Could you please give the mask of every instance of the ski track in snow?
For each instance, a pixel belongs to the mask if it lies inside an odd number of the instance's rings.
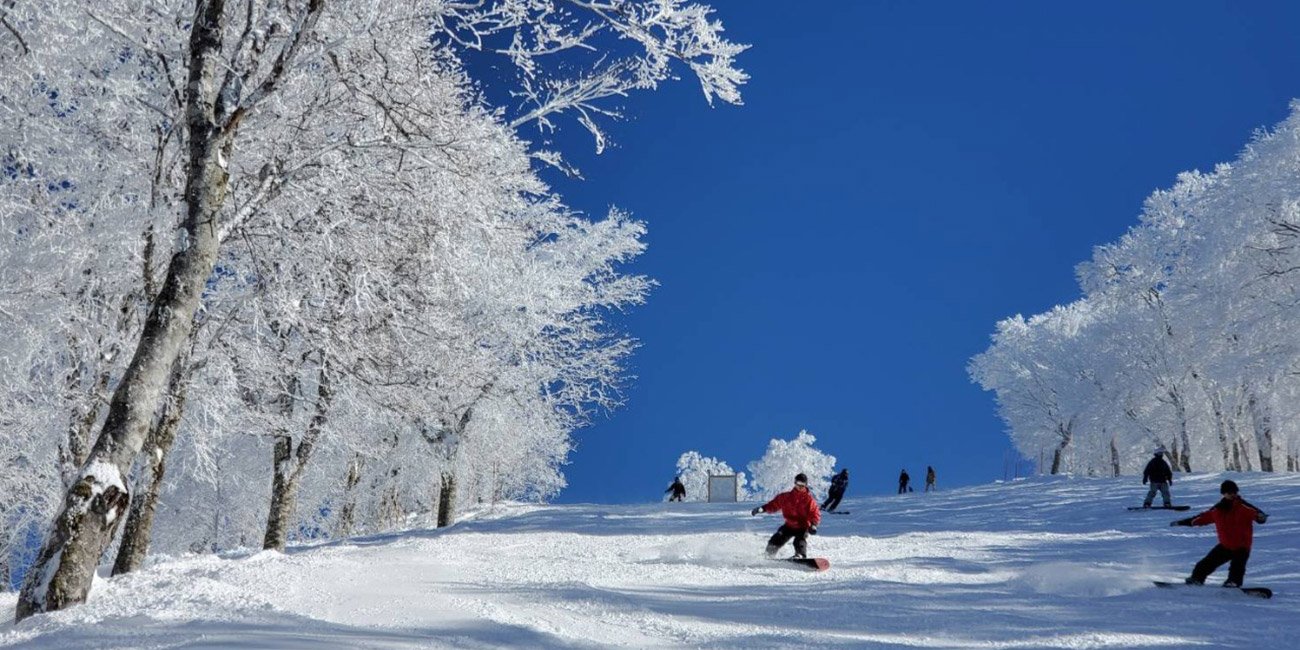
[[[1300,475],[1235,474],[1246,498],[1270,513],[1269,523],[1258,527],[1246,583],[1272,587],[1276,596],[1264,601],[1214,589],[1157,591],[1151,579],[1181,579],[1214,543],[1213,528],[1169,528],[1169,522],[1211,506],[1222,474],[1180,476],[1174,486],[1175,501],[1194,506],[1190,513],[1124,510],[1146,494],[1137,479],[1038,478],[934,493],[847,498],[843,507],[854,514],[826,519],[810,545],[812,554],[832,559],[830,572],[809,573],[764,559],[760,550],[781,521],[778,516],[749,517],[750,504],[703,504],[504,506],[471,514],[452,529],[411,531],[270,552],[158,559],[136,574],[97,581],[86,605],[12,624],[15,595],[0,593],[0,647],[101,649],[242,648],[382,649],[519,647],[557,649],[592,648],[1290,648],[1300,639]]]

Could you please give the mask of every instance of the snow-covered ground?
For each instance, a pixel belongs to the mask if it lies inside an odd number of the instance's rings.
[[[1178,477],[1174,500],[1194,506],[1191,513],[1124,510],[1146,494],[1137,479],[1033,479],[929,494],[853,497],[854,483],[843,506],[851,515],[828,515],[810,549],[832,561],[831,571],[813,574],[762,559],[761,550],[780,517],[749,517],[747,505],[706,504],[511,506],[479,514],[449,530],[409,532],[274,553],[192,557],[162,561],[135,575],[98,581],[87,605],[0,626],[0,647],[67,648],[567,648],[796,648],[1291,648],[1300,647],[1300,475],[1236,475],[1244,497],[1270,513],[1270,523],[1258,527],[1246,583],[1272,587],[1276,597],[1266,601],[1215,588],[1157,590],[1151,579],[1180,579],[1214,543],[1213,528],[1169,528],[1169,522],[1214,504],[1221,474]],[[0,606],[11,617],[15,596],[3,594]]]

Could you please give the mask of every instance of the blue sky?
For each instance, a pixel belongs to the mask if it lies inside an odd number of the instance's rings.
[[[618,321],[643,344],[633,360],[626,406],[578,433],[561,501],[625,503],[658,499],[673,476],[675,459],[687,449],[722,458],[738,469],[761,456],[770,437],[790,438],[805,428],[852,473],[849,494],[892,492],[900,467],[919,477],[932,464],[942,488],[1001,479],[1009,446],[991,396],[969,382],[964,365],[987,345],[996,320],[1019,313],[1032,314],[1079,297],[1072,268],[1135,223],[1145,196],[1172,183],[1177,172],[1231,160],[1255,130],[1281,120],[1300,91],[1300,2],[1108,2],[1084,5],[1049,2],[748,2],[714,1],[731,39],[754,44],[739,60],[752,79],[744,90],[746,106],[709,108],[689,77],[625,102],[628,120],[608,125],[616,146],[597,157],[582,130],[569,123],[559,142],[586,179],[549,178],[573,207],[598,216],[615,204],[649,224],[649,251],[631,268],[660,282],[647,303]]]

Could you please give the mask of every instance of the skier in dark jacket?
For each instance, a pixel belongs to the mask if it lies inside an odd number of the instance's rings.
[[[781,547],[793,537],[794,541],[795,557],[807,558],[807,536],[817,534],[817,527],[820,523],[820,512],[816,501],[809,492],[806,474],[800,473],[795,476],[794,488],[790,491],[779,494],[765,505],[753,509],[750,515],[757,515],[761,512],[782,512],[785,522],[770,539],[766,547],[766,554],[770,557],[774,556]]]
[[[1221,485],[1222,499],[1213,508],[1193,517],[1172,522],[1170,526],[1203,526],[1214,522],[1219,542],[1194,568],[1191,576],[1184,581],[1189,584],[1202,585],[1207,577],[1225,563],[1230,562],[1228,578],[1222,586],[1229,587],[1238,587],[1242,585],[1252,543],[1254,523],[1265,523],[1269,515],[1240,498],[1237,483],[1226,479]]]
[[[1170,468],[1163,458],[1166,449],[1162,445],[1154,451],[1154,455],[1145,468],[1143,475],[1143,485],[1150,483],[1149,490],[1142,507],[1150,508],[1157,491],[1161,493],[1164,508],[1168,508],[1172,505],[1169,487],[1172,483],[1173,474]]]
[[[905,469],[901,471],[898,481],[899,482],[898,493],[902,494],[909,491],[909,485],[910,478]]]
[[[925,492],[928,492],[932,490],[937,491],[935,471],[932,466],[927,466],[927,472],[925,482]]]
[[[668,501],[682,501],[686,492],[685,486],[681,482],[679,477],[675,477],[674,481],[670,487],[664,491],[666,493],[671,492],[672,494]]]
[[[838,506],[846,490],[848,482],[848,473],[846,467],[832,479],[827,499],[822,503],[821,508],[828,511],[834,511]]]

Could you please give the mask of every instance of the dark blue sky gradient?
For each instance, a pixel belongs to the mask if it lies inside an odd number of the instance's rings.
[[[1255,129],[1281,121],[1300,89],[1300,3],[1290,2],[915,2],[792,2],[714,1],[731,39],[754,44],[739,60],[752,79],[744,90],[746,106],[709,108],[690,77],[627,100],[628,121],[607,125],[617,146],[598,156],[582,130],[569,121],[555,142],[587,177],[577,182],[547,175],[571,206],[597,216],[616,204],[649,224],[649,251],[632,268],[661,282],[646,304],[618,321],[644,344],[633,360],[626,407],[580,431],[561,502],[637,502],[657,499],[672,478],[675,459],[688,449],[724,459],[738,469],[762,455],[769,439],[808,430],[852,473],[849,495],[892,491],[900,467],[919,477],[930,463],[944,488],[1002,478],[1007,441],[991,395],[971,384],[964,369],[969,358],[985,348],[997,320],[1017,313],[1034,314],[1080,297],[1072,270],[1096,245],[1112,241],[1137,222],[1143,199],[1182,171],[1231,161]]]

